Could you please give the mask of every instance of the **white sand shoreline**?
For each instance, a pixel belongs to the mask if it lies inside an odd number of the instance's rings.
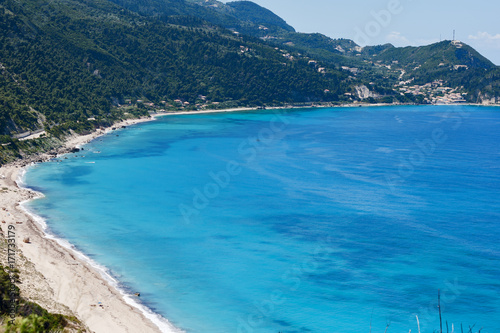
[[[91,332],[101,333],[126,332],[136,333],[145,332],[183,332],[171,324],[168,320],[153,312],[139,301],[136,297],[125,292],[105,267],[98,264],[79,251],[70,243],[49,233],[44,219],[31,212],[24,206],[30,201],[44,196],[43,194],[24,187],[23,177],[27,167],[36,163],[45,162],[54,158],[53,154],[45,153],[17,161],[0,167],[0,186],[3,190],[0,199],[0,205],[6,209],[0,211],[0,219],[6,223],[2,226],[16,225],[16,241],[19,256],[28,260],[36,272],[20,270],[21,281],[30,281],[27,285],[39,285],[36,291],[28,290],[22,282],[19,286],[22,296],[41,305],[50,311],[76,316],[85,323]],[[144,122],[154,121],[158,117],[202,113],[216,113],[257,110],[253,108],[242,108],[240,109],[209,110],[186,112],[168,112],[155,114],[146,118],[124,120],[103,131],[99,130],[88,135],[75,135],[67,138],[63,147],[56,149],[58,156],[68,153],[74,148],[80,148],[89,142],[114,130]],[[34,272],[42,277],[37,281],[31,281]],[[22,243],[23,238],[29,238],[31,243]],[[42,283],[43,287],[38,288]],[[43,289],[42,293],[38,289]]]
[[[18,286],[22,296],[41,305],[50,311],[76,316],[83,321],[91,332],[101,333],[124,332],[181,332],[164,318],[154,313],[140,302],[137,297],[128,294],[120,288],[119,282],[110,275],[105,267],[99,265],[77,250],[66,240],[57,238],[46,231],[47,226],[44,220],[26,209],[25,203],[44,195],[24,187],[22,180],[26,167],[37,161],[47,161],[55,156],[47,154],[42,155],[14,162],[0,168],[2,194],[0,200],[1,207],[0,214],[4,231],[8,225],[16,226],[16,239],[19,261],[28,260],[34,268],[19,267],[21,282]],[[87,135],[70,137],[57,152],[66,153],[72,148],[80,147],[98,137],[110,132],[113,128],[109,128],[104,131],[98,131]],[[121,121],[112,127],[117,128],[156,119],[154,117]],[[29,238],[31,243],[24,243],[23,238]],[[37,273],[42,277],[35,281],[34,277]]]
[[[48,226],[44,219],[28,209],[25,205],[31,201],[44,196],[43,193],[37,192],[22,186],[22,175],[20,175],[17,182],[19,187],[36,193],[39,195],[32,199],[23,201],[19,205],[26,215],[30,216],[39,226],[44,235],[44,237],[57,243],[61,247],[75,254],[76,258],[82,261],[100,274],[101,278],[105,280],[109,285],[118,291],[125,302],[133,307],[138,309],[143,315],[159,328],[161,332],[182,332],[182,331],[172,326],[166,319],[155,313],[138,301],[121,287],[119,282],[114,278],[106,267],[99,264],[74,247],[70,242],[63,238],[60,238],[53,234],[48,230]]]
[[[0,197],[0,205],[7,209],[0,211],[0,219],[5,222],[4,226],[14,224],[18,230],[17,243],[19,255],[31,262],[44,281],[38,281],[34,284],[44,284],[44,293],[28,291],[23,284],[19,285],[22,296],[38,303],[50,311],[76,316],[85,323],[91,332],[101,333],[126,332],[136,333],[145,332],[183,332],[171,324],[168,320],[153,312],[136,298],[120,288],[120,283],[112,277],[107,268],[97,263],[79,251],[70,243],[49,233],[44,219],[31,212],[25,206],[29,201],[42,197],[43,194],[24,187],[23,178],[26,168],[36,163],[45,162],[55,158],[53,154],[46,153],[11,163],[0,167],[0,186],[5,190]],[[217,113],[258,110],[254,108],[236,108],[231,109],[171,112],[156,113],[146,118],[124,120],[104,130],[100,130],[86,135],[75,135],[67,138],[63,147],[57,149],[57,156],[67,154],[74,148],[80,148],[94,139],[119,129],[144,122],[154,121],[157,117],[205,113]],[[21,271],[21,280],[30,280],[32,272],[25,272]],[[29,244],[21,242],[27,236],[30,240]],[[98,308],[99,301],[104,305]]]

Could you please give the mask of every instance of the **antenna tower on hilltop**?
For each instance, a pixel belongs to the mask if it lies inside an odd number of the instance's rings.
[[[453,30],[453,40],[455,40],[455,30]]]

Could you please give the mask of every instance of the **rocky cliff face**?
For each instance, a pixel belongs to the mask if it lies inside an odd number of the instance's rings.
[[[485,94],[479,93],[478,99],[478,103],[484,105],[500,105],[500,97],[496,96],[493,97],[488,94]]]
[[[369,88],[364,85],[360,85],[355,87],[356,91],[357,94],[360,99],[366,99],[372,97],[372,98],[376,98],[380,97],[379,95],[369,90]]]

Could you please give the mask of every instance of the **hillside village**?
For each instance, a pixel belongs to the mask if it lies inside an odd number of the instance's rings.
[[[467,93],[459,91],[464,87],[458,88],[453,88],[445,86],[443,80],[438,80],[431,83],[428,83],[424,85],[410,85],[406,82],[402,82],[399,84],[400,88],[396,88],[401,95],[407,94],[411,94],[415,96],[423,96],[423,101],[427,103],[434,104],[459,104],[467,102],[465,98]]]

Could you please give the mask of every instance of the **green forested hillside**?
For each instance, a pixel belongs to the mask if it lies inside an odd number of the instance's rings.
[[[499,84],[498,79],[498,67],[467,44],[457,41],[443,41],[426,46],[397,48],[389,44],[382,46],[364,48],[361,54],[361,60],[370,64],[385,67],[383,72],[395,85],[403,81],[412,82],[412,84],[423,85],[436,81],[442,81],[445,85],[455,88],[459,88],[466,94],[469,102],[481,102],[481,95],[500,96],[497,88]]]
[[[421,64],[430,69],[439,67],[439,65],[443,66],[456,65],[466,65],[475,68],[489,69],[495,67],[493,63],[481,55],[469,46],[463,43],[456,42],[455,45],[449,41],[432,44],[427,46],[415,47],[407,47],[399,48],[387,46],[378,50],[380,52],[375,52],[371,54],[377,60],[389,61],[398,60],[399,64],[406,66],[413,66],[416,64]],[[366,48],[370,50],[375,48]]]
[[[200,18],[227,28],[233,29],[248,35],[261,38],[271,45],[299,53],[335,68],[346,67],[353,68],[357,71],[352,79],[353,86],[371,84],[375,91],[383,92],[383,101],[393,100],[397,97],[402,102],[423,102],[420,98],[409,95],[402,97],[399,92],[389,92],[404,81],[409,81],[422,85],[436,81],[442,81],[453,88],[460,88],[469,102],[482,101],[484,96],[499,96],[495,90],[496,66],[469,46],[457,41],[445,41],[426,46],[397,48],[390,44],[361,47],[349,39],[333,39],[318,33],[310,34],[296,32],[277,16],[249,1],[233,1],[225,4],[216,0],[186,0],[183,15]],[[165,4],[172,0],[139,0],[140,4],[147,1],[149,10],[140,11],[146,15],[167,15],[170,11],[165,9]],[[130,3],[137,3],[133,0],[111,0],[118,3],[129,3],[126,8],[135,8]],[[240,7],[240,11],[233,10]]]
[[[253,23],[264,26],[265,28],[275,30],[279,28],[289,32],[295,32],[295,29],[289,25],[282,19],[271,11],[264,8],[250,1],[233,1],[235,2],[230,2],[225,5],[233,10],[229,12],[241,21]],[[262,26],[260,30],[265,30]]]
[[[145,105],[138,100],[169,108],[182,107],[192,109],[204,107],[280,105],[288,103],[339,102],[435,103],[438,99],[464,102],[497,101],[500,96],[499,69],[469,46],[456,41],[447,41],[422,47],[395,48],[391,45],[360,47],[349,39],[332,39],[323,35],[298,33],[277,15],[249,1],[242,1],[225,4],[215,0],[0,0],[0,151],[9,151],[9,156],[14,156],[21,150],[34,150],[49,145],[46,141],[19,143],[11,137],[24,131],[47,130],[47,136],[60,137],[70,129],[83,132],[111,124],[117,119],[147,113]],[[456,95],[445,96],[436,89],[436,84],[445,89]],[[420,88],[432,84],[433,91]]]
[[[49,127],[68,122],[84,122],[91,117],[98,119],[109,117],[112,104],[123,103],[125,99],[146,99],[154,102],[178,99],[195,104],[201,95],[211,103],[232,100],[241,105],[259,105],[266,103],[333,101],[343,92],[345,74],[331,69],[322,74],[309,65],[306,59],[285,57],[282,52],[249,37],[240,37],[222,28],[198,23],[193,27],[166,23],[162,20],[141,17],[107,1],[46,0],[29,0],[21,2],[6,0],[0,8],[0,59],[1,66],[0,89],[2,100],[0,133],[6,134],[39,126],[42,122]]]
[[[210,23],[230,29],[248,35],[259,37],[265,36],[269,33],[291,32],[295,30],[282,19],[272,12],[250,1],[236,1],[225,4],[216,0],[110,0],[113,2],[132,11],[145,16],[156,17],[168,21],[173,16],[195,17]]]

